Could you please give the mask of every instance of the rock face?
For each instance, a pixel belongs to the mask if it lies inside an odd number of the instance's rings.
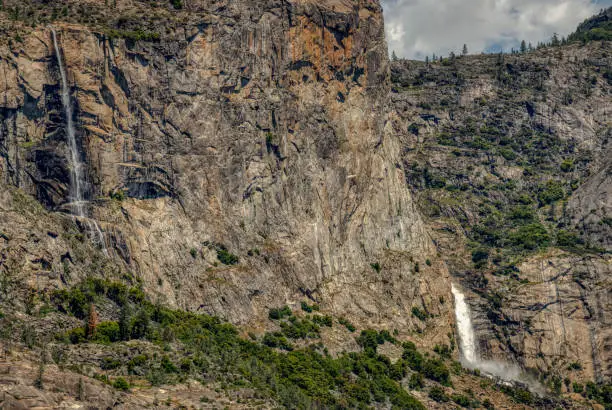
[[[394,114],[392,126],[401,137],[408,180],[428,224],[434,228],[434,238],[454,277],[472,291],[470,298],[481,355],[489,358],[515,361],[542,374],[608,382],[612,374],[611,294],[610,241],[612,234],[610,220],[610,128],[611,96],[609,42],[591,42],[543,49],[522,54],[502,56],[489,55],[464,57],[428,65],[420,62],[399,61],[392,66]],[[545,235],[528,241],[528,230],[533,228],[544,229]]]
[[[409,313],[414,305],[437,317],[433,337],[445,341],[450,330],[450,292],[450,280],[405,184],[399,142],[387,123],[385,103],[389,88],[388,61],[381,9],[376,1],[277,1],[238,1],[221,8],[217,3],[195,6],[179,25],[168,24],[160,41],[153,42],[113,39],[80,25],[55,24],[71,89],[82,160],[87,165],[89,212],[102,228],[111,259],[93,260],[86,251],[79,261],[62,234],[58,241],[44,232],[34,252],[29,238],[21,238],[9,215],[3,216],[4,254],[12,254],[22,279],[30,280],[36,269],[27,267],[45,253],[45,272],[64,272],[66,265],[79,274],[48,281],[49,288],[75,282],[102,263],[108,271],[134,273],[152,298],[180,308],[219,315],[233,322],[257,327],[269,308],[312,298],[324,309],[373,327],[394,327],[403,332],[422,327]],[[54,218],[68,231],[87,225],[56,214],[66,207],[70,182],[59,88],[59,74],[49,29],[33,30],[23,42],[0,45],[0,130],[2,183],[36,198],[47,210],[39,210],[41,225]],[[235,254],[240,263],[226,265],[219,259]],[[65,232],[49,226],[48,231]]]

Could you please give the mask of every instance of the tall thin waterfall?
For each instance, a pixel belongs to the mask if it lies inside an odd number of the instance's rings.
[[[89,218],[85,210],[85,202],[83,188],[85,184],[83,178],[83,168],[76,140],[76,134],[73,119],[73,113],[67,76],[55,29],[51,28],[52,35],[55,53],[61,77],[61,99],[66,119],[66,132],[68,145],[70,152],[70,205],[71,213],[77,217],[80,221],[86,225],[94,242],[108,255],[102,231],[96,221]]]
[[[460,346],[460,352],[465,365],[474,365],[477,358],[477,351],[475,343],[474,331],[471,320],[470,311],[463,294],[453,283],[451,289],[455,302],[455,314]]]
[[[57,39],[56,31],[52,28],[53,43],[61,77],[61,98],[66,120],[66,131],[69,149],[70,149],[70,171],[71,176],[70,193],[70,199],[73,211],[77,216],[84,217],[85,215],[83,204],[84,200],[82,177],[82,166],[76,141],[75,130],[73,120],[73,114],[72,105],[70,99],[70,90],[68,83],[67,76],[59,46]]]

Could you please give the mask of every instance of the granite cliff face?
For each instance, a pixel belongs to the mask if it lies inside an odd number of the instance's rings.
[[[449,300],[449,280],[405,184],[398,141],[386,124],[384,105],[388,91],[388,61],[380,6],[374,2],[247,2],[194,6],[180,24],[166,23],[161,40],[148,42],[110,38],[81,25],[55,23],[70,85],[79,147],[86,168],[88,211],[101,227],[111,259],[99,262],[136,276],[150,297],[181,308],[219,315],[234,323],[257,325],[269,308],[311,299],[327,310],[370,326],[392,326],[406,332],[421,326],[409,313],[414,305],[441,317],[436,333],[447,338],[451,305],[440,305],[440,296]],[[68,229],[88,235],[87,224],[56,213],[69,208],[69,168],[57,62],[49,27],[31,30],[22,41],[1,45],[2,183],[38,200],[45,208],[38,223],[60,222]],[[92,266],[87,252],[76,258],[70,244],[46,234],[61,228],[38,229],[10,223],[13,217],[6,215],[4,253],[11,255],[22,280],[45,277],[45,291],[82,278]],[[218,259],[217,250],[224,249],[240,258],[237,265],[223,265]],[[81,272],[70,279],[60,275],[66,264]],[[19,237],[18,229],[31,229],[36,239]],[[420,262],[421,274],[413,273]],[[382,266],[379,273],[370,265]]]
[[[51,306],[59,291],[101,278],[129,285],[137,302],[141,289],[151,302],[183,311],[213,314],[239,326],[242,333],[261,343],[265,331],[278,331],[282,324],[267,317],[271,309],[287,305],[296,312],[315,303],[322,313],[354,323],[359,331],[370,328],[389,331],[377,345],[403,372],[396,381],[430,407],[451,406],[428,395],[411,379],[422,369],[405,364],[414,353],[395,339],[413,341],[451,363],[458,356],[453,328],[451,277],[466,291],[480,357],[512,361],[537,372],[550,387],[570,394],[570,385],[556,386],[562,382],[611,381],[610,236],[610,42],[565,45],[512,56],[469,56],[436,62],[388,61],[382,14],[378,1],[117,1],[110,6],[97,2],[66,0],[56,4],[8,1],[0,16],[0,316],[6,352],[15,341],[18,347],[0,365],[10,377],[0,377],[3,403],[11,405],[70,406],[86,391],[90,404],[131,408],[158,405],[166,391],[137,390],[129,396],[107,387],[108,379],[82,381],[78,374],[93,376],[99,367],[119,376],[124,368],[139,381],[146,371],[127,367],[136,357],[191,357],[192,351],[164,349],[140,337],[128,337],[113,347],[77,342],[67,346],[52,339],[83,324],[71,307]],[[83,166],[83,212],[75,215],[71,195],[72,174],[59,62],[52,31],[67,75],[78,153]],[[184,385],[169,389],[177,404],[196,406],[201,398],[237,408],[250,408],[239,395],[258,401],[257,391],[228,392],[212,385]],[[510,401],[536,406],[532,397],[488,388],[490,382],[455,368],[453,387],[512,409]],[[342,327],[322,328],[321,343],[332,353],[366,350],[367,344]],[[112,298],[96,306],[101,320],[121,322],[124,307]],[[577,396],[556,405],[579,406],[599,398]],[[37,377],[51,388],[46,394],[28,386]],[[273,408],[282,395],[276,392],[258,405]],[[38,361],[54,363],[43,378],[35,369]],[[430,373],[427,388],[438,387],[439,375]]]
[[[433,63],[398,61],[392,65],[394,116],[393,128],[401,135],[407,178],[428,224],[434,229],[434,239],[450,270],[469,292],[480,353],[490,359],[511,360],[550,378],[609,381],[612,367],[609,350],[612,342],[610,260],[610,145],[611,79],[610,41],[598,41],[585,44],[574,43],[508,55],[463,56]]]

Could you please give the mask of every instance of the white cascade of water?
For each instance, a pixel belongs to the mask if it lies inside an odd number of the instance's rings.
[[[455,302],[455,315],[459,340],[460,351],[463,364],[467,366],[474,365],[477,359],[477,350],[475,342],[474,332],[471,320],[470,311],[463,294],[453,283],[451,289]]]
[[[72,105],[70,99],[70,90],[64,65],[55,29],[51,29],[56,56],[61,78],[61,99],[66,119],[66,132],[70,154],[70,168],[71,174],[70,197],[71,202],[74,212],[77,216],[84,217],[85,215],[83,204],[84,203],[82,185],[82,167],[76,140],[76,134],[73,121],[73,116]]]
[[[103,234],[99,226],[96,221],[89,218],[86,214],[84,204],[86,204],[83,191],[84,182],[82,174],[83,165],[82,164],[76,140],[76,134],[73,119],[73,113],[67,76],[55,29],[51,28],[53,43],[61,79],[61,99],[66,119],[66,132],[68,145],[70,152],[70,209],[74,215],[85,222],[94,242],[102,249],[105,255],[108,255]]]
[[[90,233],[91,231],[96,238],[92,238],[94,243],[99,246],[99,247],[108,258],[109,255],[106,246],[104,236],[100,227],[98,223],[93,219],[87,219]]]
[[[538,381],[531,376],[525,374],[519,366],[513,363],[497,361],[498,360],[485,360],[480,357],[478,350],[469,306],[463,293],[458,287],[452,284],[451,291],[454,297],[455,307],[455,314],[461,359],[462,364],[466,367],[472,369],[479,369],[484,375],[498,379],[510,383],[518,382],[526,385],[533,392],[539,394],[543,394],[545,390]]]

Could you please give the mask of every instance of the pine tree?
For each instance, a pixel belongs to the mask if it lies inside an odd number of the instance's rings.
[[[429,56],[427,56],[426,55],[425,60],[426,65],[429,65]]]
[[[129,307],[126,302],[123,306],[120,312],[119,323],[119,329],[120,339],[124,341],[129,340],[131,335],[131,327],[130,323],[131,319],[131,315]]]
[[[468,48],[466,44],[464,44],[463,47],[462,51],[462,55],[464,55],[464,56],[468,54]]]
[[[398,58],[395,52],[396,51],[392,51],[392,56],[391,58],[393,62],[399,61],[398,60]]]
[[[132,322],[132,326],[131,333],[132,338],[137,339],[144,338],[148,334],[150,321],[149,315],[147,313],[145,309],[141,309],[136,316]]]
[[[520,52],[522,53],[526,53],[527,51],[527,46],[525,41],[524,39],[521,43],[520,48]]]
[[[560,43],[557,32],[556,34],[555,32],[552,37],[551,44],[553,46],[559,46],[560,44]]]

